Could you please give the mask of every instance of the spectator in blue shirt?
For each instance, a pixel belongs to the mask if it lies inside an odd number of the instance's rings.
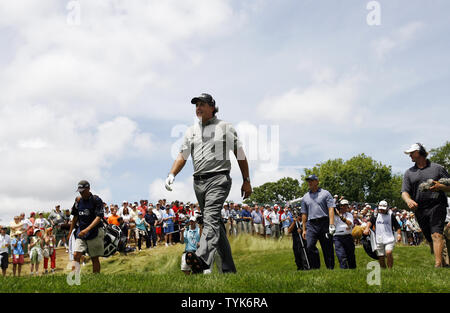
[[[249,207],[247,204],[244,204],[241,212],[242,216],[242,218],[243,232],[249,234],[252,232],[251,227],[251,223],[252,219]]]
[[[181,270],[188,276],[191,272],[191,268],[186,262],[186,255],[188,252],[195,253],[195,252],[199,246],[200,239],[201,233],[200,228],[196,224],[196,218],[192,215],[189,220],[189,228],[185,229],[183,238],[186,244],[185,251],[182,256],[181,263]]]
[[[174,224],[175,214],[170,211],[170,207],[166,205],[165,210],[163,214],[163,228],[165,236],[166,246],[172,245],[172,234],[174,231]]]
[[[288,236],[289,232],[288,233],[288,229],[292,222],[293,221],[292,216],[288,210],[289,209],[285,208],[281,215],[282,229],[282,234],[284,233],[285,236]]]
[[[26,245],[26,241],[23,237],[22,233],[20,232],[15,235],[11,241],[12,252],[13,266],[13,275],[16,276],[16,270],[18,270],[18,275],[20,278],[22,266],[24,263],[24,248]]]

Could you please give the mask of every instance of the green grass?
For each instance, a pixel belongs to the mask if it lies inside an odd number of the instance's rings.
[[[215,271],[210,275],[197,275],[185,276],[180,270],[180,257],[184,249],[182,245],[163,247],[124,256],[116,255],[106,259],[101,259],[102,273],[98,275],[93,275],[90,263],[83,267],[80,285],[69,286],[66,281],[66,273],[37,277],[26,276],[21,278],[7,277],[1,279],[0,292],[129,292],[140,292],[198,293],[202,292],[221,293],[235,293],[310,292],[314,293],[323,292],[367,292],[371,293],[385,292],[390,293],[405,292],[446,293],[450,292],[450,269],[433,269],[434,260],[427,245],[416,247],[396,246],[394,250],[394,268],[390,270],[381,270],[381,286],[371,286],[365,281],[368,273],[367,264],[373,260],[367,256],[361,247],[356,248],[357,270],[341,270],[336,258],[336,267],[332,271],[324,268],[323,259],[321,255],[321,269],[310,271],[296,271],[291,240],[286,238],[280,241],[267,240],[246,236],[230,239],[238,274],[220,274]],[[30,269],[24,266],[24,274]]]

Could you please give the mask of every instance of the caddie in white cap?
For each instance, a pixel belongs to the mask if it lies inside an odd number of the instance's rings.
[[[450,178],[450,176],[444,167],[427,159],[428,153],[425,148],[421,143],[414,143],[404,153],[410,155],[411,161],[416,164],[407,170],[404,175],[402,187],[402,198],[411,210],[415,211],[417,220],[424,236],[430,245],[431,251],[434,255],[435,259],[435,267],[441,267],[446,265],[443,256],[444,239],[443,235],[446,216],[447,198],[445,192],[450,192],[450,187],[438,181]],[[422,190],[421,185],[429,180],[432,180],[432,186],[426,190]]]

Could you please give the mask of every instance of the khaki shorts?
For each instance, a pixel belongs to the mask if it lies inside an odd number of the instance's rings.
[[[254,224],[255,233],[258,234],[262,234],[260,235],[264,234],[264,232],[263,225],[261,224]]]
[[[395,244],[395,242],[386,244],[381,243],[377,243],[377,248],[376,252],[378,256],[384,256],[386,255],[386,251],[393,251]]]
[[[76,238],[73,251],[76,252],[87,252],[90,257],[96,257],[103,256],[104,254],[104,230],[103,228],[99,228],[97,237],[94,238],[90,240],[85,240],[77,238]]]

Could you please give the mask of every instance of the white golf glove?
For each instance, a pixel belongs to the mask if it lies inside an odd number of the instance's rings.
[[[172,191],[172,189],[170,185],[172,185],[174,181],[174,177],[175,178],[173,174],[171,172],[166,179],[165,183],[165,187],[168,191]]]
[[[329,227],[329,233],[330,235],[334,235],[336,231],[336,229],[335,225],[330,224]]]

